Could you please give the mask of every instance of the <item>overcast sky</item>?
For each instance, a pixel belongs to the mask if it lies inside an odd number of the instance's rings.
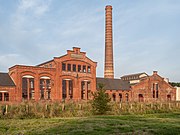
[[[122,75],[134,73],[145,72],[151,75],[153,70],[157,70],[161,76],[169,78],[171,81],[180,82],[180,0],[110,0],[112,1],[104,0],[0,0],[0,72],[8,72],[8,68],[16,64],[32,65],[36,65],[51,59],[56,56],[60,56],[65,54],[66,50],[70,49],[74,46],[80,47],[82,51],[87,52],[87,56],[98,63],[97,70],[97,76],[102,77],[104,70],[105,26],[105,5],[113,5],[113,39],[114,55],[115,77],[119,78]]]

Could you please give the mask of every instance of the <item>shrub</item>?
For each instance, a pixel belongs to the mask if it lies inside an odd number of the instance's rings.
[[[108,95],[108,94],[105,93],[104,86],[103,84],[98,84],[99,88],[99,90],[94,93],[93,94],[94,97],[92,103],[92,109],[94,114],[99,114],[101,115],[106,113],[106,112],[111,110],[111,106],[109,105],[110,99]]]

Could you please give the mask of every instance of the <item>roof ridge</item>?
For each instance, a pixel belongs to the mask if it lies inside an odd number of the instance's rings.
[[[136,73],[124,75],[121,77],[130,76],[142,74],[144,74],[144,73],[149,76],[146,72],[138,72],[140,73]]]

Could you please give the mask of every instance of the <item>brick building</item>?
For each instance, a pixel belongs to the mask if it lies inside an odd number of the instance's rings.
[[[30,66],[16,65],[10,68],[9,69],[9,73],[0,73],[0,101],[5,101],[20,102],[26,100],[33,100],[37,101],[42,100],[61,101],[66,100],[73,100],[75,101],[92,99],[92,92],[94,92],[98,89],[97,87],[98,83],[104,84],[104,88],[109,95],[111,97],[112,101],[121,102],[138,101],[142,102],[159,101],[172,101],[176,100],[176,88],[172,87],[165,79],[158,75],[156,71],[150,76],[145,73],[134,74],[122,76],[121,79],[107,78],[102,78],[96,77],[96,69],[97,63],[93,61],[87,57],[85,52],[81,52],[79,48],[73,46],[73,50],[67,50],[67,54],[60,57],[55,57],[51,60],[43,63],[36,66]],[[136,83],[129,83],[133,80],[136,80]]]
[[[93,61],[87,57],[85,52],[80,52],[80,48],[74,47],[73,50],[68,50],[66,55],[59,57],[54,57],[54,59],[38,65],[36,66],[28,66],[16,65],[10,68],[9,69],[9,76],[6,74],[9,78],[11,83],[11,88],[13,92],[9,92],[9,100],[13,101],[32,100],[38,101],[39,100],[53,100],[51,101],[57,100],[68,99],[79,100],[83,99],[87,100],[92,98],[91,93],[96,90],[96,69],[97,63]],[[5,87],[6,84],[2,82]],[[3,91],[5,88],[3,86]]]
[[[10,68],[8,73],[0,73],[0,101],[20,102],[24,100],[36,100],[34,101],[45,100],[59,101],[66,100],[73,100],[75,101],[92,99],[92,92],[96,92],[98,83],[103,83],[105,86],[106,93],[108,93],[112,100],[118,102],[141,101],[158,101],[156,100],[164,101],[175,100],[176,94],[176,89],[171,86],[161,77],[156,72],[151,76],[147,75],[146,73],[134,74],[123,76],[119,79],[114,79],[113,51],[113,45],[112,22],[112,6],[108,5],[105,9],[106,9],[105,42],[105,65],[104,78],[96,78],[96,69],[97,63],[93,61],[87,57],[85,52],[81,52],[79,48],[73,46],[73,50],[67,50],[67,54],[60,57],[55,57],[51,60],[35,66],[16,65]]]
[[[139,83],[136,84],[131,86],[132,92],[133,101],[145,102],[158,101],[175,101],[176,99],[176,88],[172,87],[166,80],[157,74],[157,71],[155,71],[154,70],[153,75],[145,77],[145,78],[140,79]]]

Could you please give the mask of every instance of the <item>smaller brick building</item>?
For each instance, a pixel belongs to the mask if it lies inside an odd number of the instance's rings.
[[[135,101],[143,102],[160,101],[175,101],[176,99],[176,89],[169,84],[169,83],[165,81],[165,79],[158,75],[157,72],[158,71],[154,71],[152,76],[149,76],[144,78],[140,80],[140,82],[132,86],[131,85],[132,93],[132,100]]]
[[[99,84],[103,84],[107,94],[109,95],[112,101],[119,102],[127,102],[131,101],[132,95],[132,94],[129,82],[128,81],[124,81],[121,79],[104,78],[103,78],[96,78],[97,85]],[[97,88],[98,90],[98,85]]]
[[[15,93],[16,87],[13,81],[9,75],[8,73],[0,73],[0,100],[1,102],[6,101],[14,101],[15,99],[16,94]]]

